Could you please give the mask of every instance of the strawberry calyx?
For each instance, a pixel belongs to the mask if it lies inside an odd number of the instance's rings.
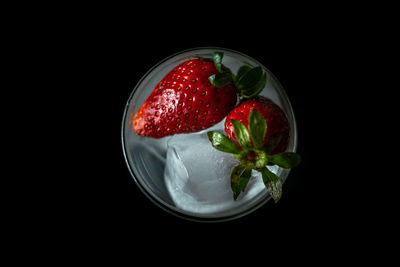
[[[245,98],[251,98],[257,95],[262,91],[266,84],[267,79],[267,75],[260,66],[252,68],[250,66],[244,65],[240,67],[236,75],[233,74],[231,70],[222,64],[223,52],[213,52],[213,61],[216,68],[220,73],[212,75],[208,78],[212,85],[219,88],[227,85],[228,84],[233,84],[237,90],[240,97]]]
[[[292,168],[298,165],[301,161],[301,157],[297,153],[289,152],[284,152],[276,154],[270,154],[279,143],[281,134],[279,133],[270,137],[267,142],[263,145],[263,141],[267,132],[267,123],[263,116],[254,108],[249,115],[248,122],[249,120],[248,129],[239,121],[232,119],[231,121],[234,127],[235,136],[238,142],[238,145],[233,141],[221,133],[214,131],[209,131],[207,134],[212,146],[218,150],[229,153],[241,162],[233,168],[231,175],[231,185],[234,201],[244,191],[251,176],[252,170],[260,172],[264,183],[268,191],[276,203],[281,198],[282,192],[282,182],[279,177],[270,171],[266,165],[276,165],[283,168]]]

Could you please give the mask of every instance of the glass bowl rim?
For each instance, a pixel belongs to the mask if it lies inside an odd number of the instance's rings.
[[[151,194],[141,183],[139,178],[137,178],[131,166],[127,155],[125,137],[125,129],[130,102],[135,93],[144,80],[146,78],[159,66],[169,60],[181,54],[204,50],[213,50],[233,53],[249,59],[268,71],[268,75],[272,75],[273,80],[278,84],[276,89],[280,97],[284,98],[286,100],[289,113],[292,118],[293,128],[293,151],[297,151],[297,127],[294,112],[290,101],[283,87],[279,81],[270,70],[258,61],[250,56],[238,51],[226,48],[210,46],[206,46],[204,47],[196,47],[183,50],[174,53],[158,62],[145,73],[134,86],[129,96],[124,109],[121,128],[121,138],[123,155],[129,171],[136,184],[146,197],[159,207],[164,210],[173,215],[190,221],[203,222],[219,222],[228,221],[242,217],[256,210],[261,207],[271,199],[270,195],[268,194],[260,199],[246,210],[235,214],[218,217],[196,216],[170,205],[159,198]],[[286,177],[290,174],[290,169],[285,169]]]

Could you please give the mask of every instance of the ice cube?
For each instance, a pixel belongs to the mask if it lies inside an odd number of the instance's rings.
[[[221,152],[213,148],[205,133],[211,129],[207,130],[199,133],[174,135],[167,143],[167,150],[166,165],[164,175],[165,184],[176,207],[190,213],[203,214],[207,216],[220,216],[225,213],[228,214],[244,209],[245,205],[266,194],[266,190],[259,173],[255,170],[244,193],[243,191],[235,202],[233,199],[233,195],[230,184],[230,177],[233,167],[238,164],[238,160],[234,158],[228,153]],[[212,128],[213,129],[219,129],[222,133],[223,125],[220,123]]]
[[[170,198],[162,178],[165,170],[167,143],[168,137],[157,139],[139,136],[133,133],[133,128],[130,127],[125,130],[127,132],[125,141],[126,153],[126,158],[130,164],[131,170],[134,175],[134,177],[138,179],[139,183],[145,187],[150,192],[154,195],[158,196],[159,199],[167,203],[174,204]]]

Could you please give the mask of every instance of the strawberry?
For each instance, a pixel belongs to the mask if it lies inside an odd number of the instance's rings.
[[[222,64],[223,53],[216,51],[213,55],[213,60],[204,58],[198,58],[185,61],[174,68],[157,84],[150,95],[140,107],[133,118],[133,127],[136,134],[149,137],[158,138],[179,133],[188,133],[200,131],[210,127],[222,120],[237,103],[237,93],[244,98],[252,97],[257,94],[264,88],[266,80],[266,74],[262,72],[261,67],[251,68],[247,66],[241,67],[236,75],[233,75],[231,71]]]
[[[244,191],[250,179],[252,170],[261,172],[264,184],[272,197],[276,202],[281,198],[282,190],[282,184],[280,178],[270,171],[266,166],[269,165],[277,165],[283,168],[292,168],[300,163],[301,158],[298,154],[290,152],[285,152],[288,145],[290,126],[283,110],[270,99],[259,96],[242,101],[239,106],[232,110],[228,115],[225,122],[225,128],[226,136],[218,132],[212,131],[206,133],[214,148],[231,154],[241,161],[233,170],[231,176],[231,186],[235,201],[240,193]]]
[[[252,110],[255,109],[263,116],[268,126],[268,130],[260,146],[263,146],[271,137],[275,137],[280,133],[280,141],[274,150],[269,153],[272,154],[277,154],[285,151],[287,147],[289,139],[289,129],[290,131],[289,123],[283,110],[271,100],[262,96],[258,96],[255,98],[246,100],[228,114],[225,123],[225,131],[228,137],[241,147],[235,136],[234,127],[231,121],[233,119],[238,121],[243,124],[248,131],[248,123],[249,116]]]

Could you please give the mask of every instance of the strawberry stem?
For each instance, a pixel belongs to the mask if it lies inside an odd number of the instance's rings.
[[[301,158],[298,154],[291,152],[285,152],[271,155],[269,154],[279,143],[281,139],[281,134],[271,136],[266,144],[262,147],[262,143],[267,132],[267,125],[265,120],[257,110],[253,109],[249,116],[249,127],[250,133],[242,123],[236,120],[231,119],[234,129],[234,133],[239,143],[240,148],[237,147],[234,142],[222,134],[217,132],[212,131],[207,133],[209,139],[213,147],[221,151],[229,153],[241,162],[233,170],[231,176],[231,185],[234,200],[236,200],[240,193],[244,191],[247,184],[251,176],[251,170],[255,170],[261,172],[265,186],[276,203],[280,199],[282,192],[282,183],[280,178],[266,168],[267,165],[276,165],[283,168],[292,168],[296,166],[301,162]]]
[[[264,88],[266,84],[267,80],[267,74],[263,70],[261,66],[259,66],[252,68],[246,65],[241,66],[238,71],[236,77],[231,70],[222,64],[223,52],[213,52],[213,61],[215,66],[219,73],[213,75],[208,78],[211,84],[218,88],[223,87],[229,84],[233,84],[237,90],[240,97],[245,98],[251,98],[257,96]]]

